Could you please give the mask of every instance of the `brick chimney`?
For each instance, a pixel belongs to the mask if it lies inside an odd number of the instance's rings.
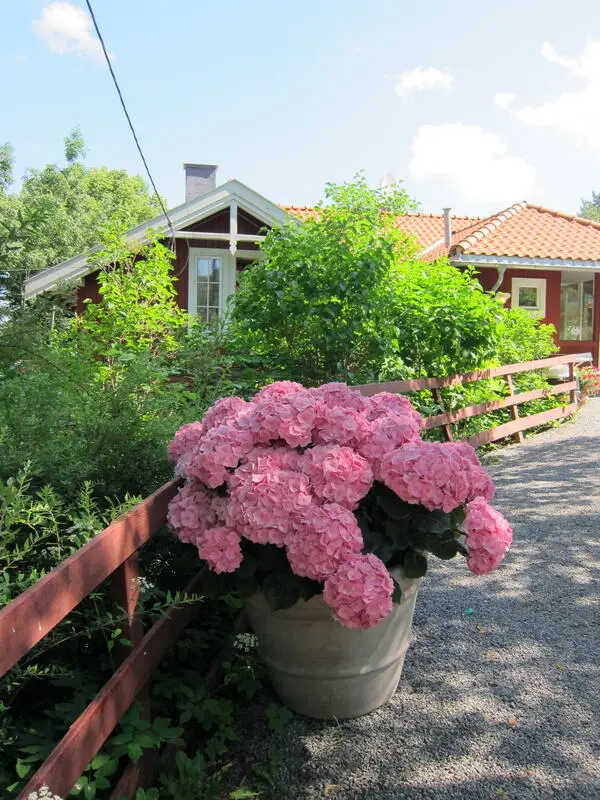
[[[185,201],[188,202],[210,191],[215,188],[218,165],[185,163],[184,165],[185,177]]]
[[[449,247],[451,243],[452,239],[452,229],[451,212],[451,208],[443,208],[444,222],[444,242],[447,247]]]

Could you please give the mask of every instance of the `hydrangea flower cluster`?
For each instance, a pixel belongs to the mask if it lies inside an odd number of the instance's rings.
[[[265,387],[249,402],[235,396],[218,400],[206,413],[202,421],[182,426],[168,448],[168,455],[185,484],[170,504],[167,521],[181,541],[196,545],[200,555],[216,573],[234,573],[243,561],[243,540],[284,548],[290,568],[296,575],[322,583],[324,599],[336,620],[347,627],[366,628],[378,624],[391,611],[394,586],[386,565],[366,547],[356,514],[375,483],[387,486],[402,502],[433,511],[449,512],[465,508],[464,532],[468,567],[478,575],[490,571],[500,563],[512,537],[509,523],[487,503],[494,494],[494,485],[471,447],[463,443],[434,443],[421,441],[422,420],[407,398],[384,392],[367,397],[339,382],[308,389],[293,381],[281,381]]]

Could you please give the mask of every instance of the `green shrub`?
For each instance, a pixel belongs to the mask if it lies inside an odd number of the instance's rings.
[[[414,207],[404,191],[397,191],[389,196],[368,188],[364,178],[359,177],[354,184],[327,187],[324,203],[318,206],[315,215],[304,221],[295,221],[272,229],[261,246],[265,257],[241,275],[240,288],[235,297],[232,326],[239,349],[264,359],[270,368],[309,384],[337,379],[358,382],[373,377],[386,353],[392,352],[396,335],[391,307],[391,286],[399,257],[412,258],[416,251],[415,242],[397,229],[394,216]]]

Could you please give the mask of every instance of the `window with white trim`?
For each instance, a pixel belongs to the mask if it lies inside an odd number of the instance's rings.
[[[589,341],[593,340],[594,298],[594,274],[571,271],[563,271],[561,275],[560,316],[560,340],[566,340]]]
[[[546,279],[530,278],[513,278],[511,289],[511,306],[521,308],[526,311],[532,316],[537,317],[544,317],[546,312]]]
[[[200,256],[195,258],[196,278],[196,314],[202,322],[209,322],[218,318],[221,304],[221,282],[223,270],[223,259],[219,256]]]

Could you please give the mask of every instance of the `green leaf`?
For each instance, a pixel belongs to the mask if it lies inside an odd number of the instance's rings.
[[[452,529],[452,521],[450,515],[440,510],[434,510],[415,517],[415,524],[417,529],[425,533],[438,534],[442,534]]]
[[[407,578],[419,578],[425,575],[427,570],[427,560],[424,555],[413,549],[409,549],[403,554],[402,564],[403,570]]]
[[[15,767],[15,770],[19,778],[23,778],[28,775],[32,768],[32,764],[27,764],[21,759],[17,759]]]
[[[406,520],[410,515],[410,508],[408,504],[400,499],[396,494],[386,487],[382,485],[376,496],[377,503],[389,517],[395,520],[400,521]]]
[[[141,757],[143,753],[143,749],[141,745],[136,742],[130,742],[127,746],[127,753],[129,757],[134,763]]]
[[[85,800],[94,800],[96,793],[96,787],[95,782],[90,781],[84,789],[84,794]]]
[[[402,595],[402,589],[400,584],[396,578],[392,577],[393,582],[394,586],[394,590],[392,596],[392,602],[398,605],[401,601]]]
[[[429,551],[434,555],[443,560],[449,560],[455,557],[459,551],[459,544],[456,539],[452,538],[450,539],[432,540],[428,540],[427,545]]]

